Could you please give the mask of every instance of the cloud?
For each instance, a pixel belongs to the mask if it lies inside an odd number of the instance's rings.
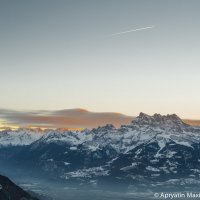
[[[187,124],[194,126],[200,126],[200,120],[184,119],[182,120]]]
[[[91,112],[84,109],[70,109],[50,111],[45,110],[35,111],[18,111],[12,110],[0,109],[0,120],[4,121],[4,125],[12,127],[13,126],[24,127],[33,126],[31,127],[52,128],[92,128],[105,125],[106,124],[112,124],[118,127],[123,124],[129,124],[133,117],[125,115],[119,113],[107,112]]]

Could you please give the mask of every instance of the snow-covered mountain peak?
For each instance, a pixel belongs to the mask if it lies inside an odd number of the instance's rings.
[[[97,135],[95,136],[99,135],[103,135],[101,134],[105,135],[104,134],[112,133],[117,130],[114,125],[110,124],[108,124],[104,126],[100,126],[97,128],[95,128],[91,130],[90,134]]]
[[[10,130],[6,131],[1,131],[0,134],[0,147],[3,146],[15,146],[28,145],[35,141],[39,139],[43,136],[43,132],[38,131],[40,130],[28,129],[19,129],[14,131]]]
[[[166,129],[182,128],[188,126],[175,114],[167,115],[163,115],[157,114],[157,113],[152,116],[148,115],[144,113],[140,113],[139,116],[134,119],[131,123],[131,125],[136,126],[143,126],[160,127],[162,129]]]
[[[41,143],[45,144],[44,143],[48,144],[53,143],[62,144],[75,145],[75,146],[82,143],[87,140],[90,140],[91,136],[92,135],[87,133],[89,132],[85,131],[66,131],[68,130],[64,131],[61,132],[57,130],[51,130],[45,134],[36,142],[36,146],[40,144]]]
[[[105,124],[107,125],[99,127],[96,129],[94,130],[102,131],[107,130],[105,131],[116,129],[114,126],[115,125],[109,124]]]
[[[137,117],[131,122],[134,124],[142,124],[140,125],[145,124],[150,124],[152,122],[153,118],[149,115],[145,114],[146,113],[141,112],[138,117]]]

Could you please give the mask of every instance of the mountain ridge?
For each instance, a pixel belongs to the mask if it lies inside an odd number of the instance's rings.
[[[0,175],[0,199],[3,200],[34,200],[40,200],[37,198],[33,197],[21,188],[15,184],[8,178],[4,176]]]
[[[90,184],[90,181],[96,181],[96,184],[100,184],[105,181],[111,181],[116,184],[120,183],[129,184],[153,184],[164,185],[174,181],[172,179],[181,179],[186,184],[200,184],[198,180],[200,176],[200,127],[191,126],[186,124],[175,114],[169,115],[165,115],[155,114],[152,116],[142,113],[128,125],[123,125],[119,129],[110,124],[90,130],[76,131],[66,131],[50,130],[45,133],[40,135],[39,139],[35,140],[29,144],[23,143],[23,149],[14,152],[11,146],[7,153],[10,151],[10,156],[5,162],[10,162],[14,166],[22,167],[26,169],[36,168],[57,179],[68,181],[76,181]],[[0,152],[0,156],[4,155],[3,146]]]

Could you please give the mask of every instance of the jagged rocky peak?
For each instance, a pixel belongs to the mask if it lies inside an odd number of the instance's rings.
[[[115,129],[115,126],[111,124],[107,124],[104,126],[100,126],[97,128],[92,129],[95,130],[99,130],[97,131],[103,130],[101,131],[106,130],[110,130]]]
[[[157,113],[152,116],[146,114],[141,112],[138,117],[137,117],[130,123],[133,125],[161,125],[178,126],[185,126],[186,124],[175,114],[171,114],[165,115],[157,114]]]
[[[183,123],[183,121],[175,114],[161,115],[156,113],[156,114],[153,115],[153,118],[157,121],[172,121],[176,123]]]
[[[109,129],[115,129],[115,126],[112,124],[107,124],[102,128]]]
[[[106,124],[105,126],[100,126],[97,128],[92,129],[92,131],[90,133],[98,134],[97,133],[99,134],[100,133],[108,133],[108,131],[112,131],[117,129],[116,128],[114,125],[110,124]]]

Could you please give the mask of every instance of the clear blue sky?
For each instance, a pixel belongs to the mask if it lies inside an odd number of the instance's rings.
[[[141,111],[149,114],[158,113],[175,113],[184,118],[200,119],[200,94],[199,90],[200,82],[200,43],[199,39],[200,31],[200,0],[170,0],[166,1],[152,0],[72,0],[47,0],[34,0],[30,1],[22,0],[0,0],[0,93],[0,108],[23,110],[50,110],[76,108],[83,108],[97,112],[118,112],[135,116]],[[141,28],[154,25],[154,28],[110,37],[109,35],[133,29]]]

